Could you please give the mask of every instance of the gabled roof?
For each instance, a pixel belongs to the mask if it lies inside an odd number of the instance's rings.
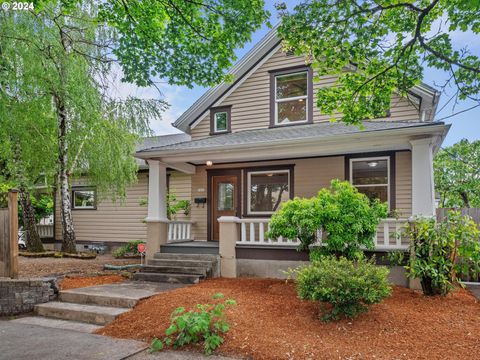
[[[339,122],[322,122],[318,123],[284,127],[246,130],[227,134],[212,136],[206,138],[178,143],[169,145],[155,147],[137,152],[136,156],[148,155],[151,153],[197,151],[219,149],[229,149],[242,146],[250,146],[252,147],[263,144],[272,144],[276,142],[285,143],[286,141],[313,140],[324,140],[331,137],[342,135],[346,135],[363,134],[367,133],[398,129],[425,128],[435,126],[444,126],[443,122],[416,122],[394,121],[363,121],[364,130],[354,125],[349,125]]]
[[[223,82],[211,88],[206,92],[173,123],[173,126],[187,133],[191,132],[189,127],[193,124],[211,107],[224,95],[240,84],[243,77],[247,76],[250,71],[263,59],[277,48],[281,42],[277,32],[278,23],[244,56],[235,64],[229,72],[233,77],[233,81],[230,83]],[[439,99],[439,92],[428,85],[422,83],[416,86],[411,90],[414,100],[419,107],[422,118],[418,120],[427,121],[433,121],[436,109]]]

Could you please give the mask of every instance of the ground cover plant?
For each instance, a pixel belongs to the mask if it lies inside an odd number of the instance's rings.
[[[480,273],[480,232],[470,216],[463,216],[457,211],[450,211],[445,219],[437,222],[435,218],[418,218],[408,225],[405,232],[411,240],[411,254],[405,267],[407,277],[420,279],[422,289],[425,295],[445,295],[452,291],[458,283],[458,276],[467,275],[471,272]],[[399,263],[403,261],[403,253],[395,253],[390,257],[393,262]]]
[[[337,320],[343,317],[353,318],[368,310],[368,305],[379,303],[386,298],[391,295],[391,287],[388,280],[389,269],[374,264],[375,258],[368,260],[364,258],[354,261],[342,257],[338,259],[332,256],[323,256],[306,266],[295,270],[297,287],[299,298],[318,301],[332,305],[330,309],[324,308],[320,318],[324,321]]]
[[[319,322],[317,315],[320,309],[320,302],[298,299],[295,283],[283,280],[242,278],[234,279],[215,278],[203,281],[199,284],[169,291],[141,301],[134,309],[120,316],[113,322],[96,332],[112,337],[149,341],[154,337],[162,338],[166,329],[171,325],[171,314],[177,307],[194,308],[197,303],[209,303],[213,293],[221,292],[228,298],[234,298],[238,304],[225,310],[231,328],[224,336],[225,341],[214,353],[234,357],[259,360],[314,359],[318,360],[345,359],[426,359],[433,360],[478,358],[480,323],[480,304],[467,290],[457,289],[445,297],[428,297],[406,288],[393,286],[392,295],[379,304],[370,305],[368,312],[360,315],[353,321],[343,319],[333,322]],[[188,350],[203,352],[202,345],[191,345]]]
[[[333,179],[330,188],[323,188],[316,197],[308,199],[298,198],[285,202],[279,210],[273,214],[270,225],[270,230],[267,234],[268,238],[274,239],[281,237],[300,240],[299,250],[306,250],[319,240],[319,230],[323,229],[322,248],[325,253],[355,259],[362,255],[362,247],[373,251],[374,245],[373,238],[381,219],[387,217],[387,206],[377,200],[371,200],[348,182]]]
[[[193,310],[186,311],[184,307],[179,307],[172,312],[171,319],[171,325],[167,328],[163,340],[155,337],[152,341],[150,351],[152,352],[162,350],[164,345],[173,346],[174,349],[193,343],[203,342],[204,354],[209,355],[225,341],[222,335],[231,328],[225,317],[224,311],[227,306],[236,305],[235,300],[231,299],[224,300],[224,294],[218,293],[212,297],[213,303],[203,304],[197,304]]]
[[[137,249],[137,246],[142,243],[146,242],[142,240],[132,240],[128,242],[128,243],[117,248],[112,252],[112,255],[116,258],[131,257],[135,257],[140,256],[140,254]]]

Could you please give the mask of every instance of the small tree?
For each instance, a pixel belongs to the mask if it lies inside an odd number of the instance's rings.
[[[322,189],[315,198],[303,199],[296,198],[283,204],[280,210],[272,216],[271,228],[267,235],[271,238],[283,237],[291,239],[299,239],[301,243],[298,250],[307,250],[317,239],[319,231],[321,228],[324,234],[323,243],[323,251],[334,254],[338,257],[343,256],[350,259],[357,258],[361,252],[362,247],[369,249],[374,249],[373,238],[380,220],[387,216],[387,206],[377,200],[371,201],[348,182],[335,179],[331,181],[331,188]]]
[[[429,219],[421,218],[414,221],[406,230],[406,234],[411,240],[411,256],[408,263],[405,267],[407,276],[411,278],[419,278],[425,295],[446,295],[452,290],[457,282],[457,275],[467,275],[472,270],[478,274],[480,270],[480,233],[472,219],[468,216],[462,216],[458,211],[450,211],[446,219],[441,222],[436,222],[434,218]]]

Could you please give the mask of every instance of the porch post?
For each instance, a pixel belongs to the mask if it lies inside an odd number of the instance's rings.
[[[219,241],[220,269],[220,274],[222,277],[233,278],[237,277],[236,251],[235,250],[238,239],[237,217],[231,216],[223,216],[218,219],[219,225]]]
[[[156,160],[148,160],[149,170],[148,208],[148,214],[145,220],[147,224],[147,233],[146,256],[147,260],[153,259],[154,254],[160,250],[160,245],[167,243],[168,237],[168,224],[166,200],[167,192],[167,180],[166,165]]]
[[[435,211],[434,177],[433,172],[433,138],[427,138],[410,141],[412,148],[412,216],[435,216]]]

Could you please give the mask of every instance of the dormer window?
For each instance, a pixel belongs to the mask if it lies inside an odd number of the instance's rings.
[[[309,67],[296,68],[298,69],[275,71],[271,73],[271,126],[277,126],[292,125],[312,122],[312,93],[313,89],[311,71]]]
[[[223,107],[212,108],[210,111],[210,122],[211,122],[210,126],[211,134],[216,134],[227,133],[231,131],[231,106],[225,106]]]

